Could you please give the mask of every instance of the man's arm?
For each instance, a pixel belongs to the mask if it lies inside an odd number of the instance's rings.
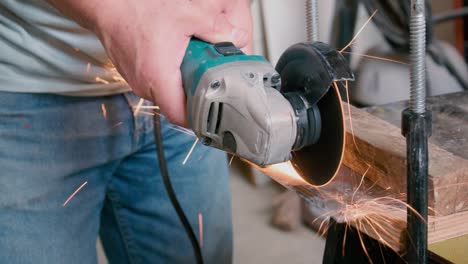
[[[160,107],[162,112],[171,122],[181,125],[186,125],[185,95],[182,86],[180,68],[189,40],[193,36],[209,42],[231,41],[237,46],[241,48],[250,46],[252,39],[251,35],[252,25],[249,0],[141,0],[137,1],[125,0],[49,0],[49,2],[64,14],[77,22],[84,27],[96,33],[103,44],[108,55],[120,73],[126,80],[138,96],[154,101]]]

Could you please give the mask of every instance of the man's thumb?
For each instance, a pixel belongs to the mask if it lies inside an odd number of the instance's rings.
[[[224,14],[220,14],[216,19],[213,26],[210,28],[206,28],[200,32],[193,35],[200,39],[211,43],[228,42],[232,42],[236,47],[241,48],[245,47],[248,43],[249,36],[247,31],[243,29],[235,27],[228,21]]]

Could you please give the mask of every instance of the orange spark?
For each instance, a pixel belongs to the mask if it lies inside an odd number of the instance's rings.
[[[137,116],[144,102],[144,99],[140,99],[135,109],[134,114],[135,118]]]
[[[155,114],[153,112],[139,111],[139,114],[142,114],[150,116],[154,116]]]
[[[341,53],[351,46],[355,41],[357,38],[365,28],[369,22],[373,19],[373,17],[377,14],[378,10],[375,10],[372,14],[359,30],[355,35],[351,41],[342,49],[340,50],[340,54]]]
[[[366,54],[357,53],[353,52],[347,52],[345,51],[341,53],[344,53],[354,55],[361,56],[367,58],[379,60],[395,63],[405,65],[409,65],[409,64],[404,62],[387,58],[379,57]]]
[[[373,264],[373,262],[365,246],[365,244],[362,237],[361,232],[359,231],[362,227],[362,225],[360,221],[358,231],[358,235],[361,245],[362,248],[369,260],[371,264]]]
[[[103,79],[99,77],[97,77],[95,78],[96,82],[104,83],[105,84],[109,84],[109,81]]]
[[[190,150],[182,163],[184,165],[185,165],[192,153],[195,147],[199,140],[197,137],[193,144],[191,148],[190,149]]]
[[[200,213],[198,214],[199,230],[200,247],[201,248],[203,248],[203,217],[202,213]]]
[[[271,165],[265,167],[261,167],[251,164],[253,166],[269,176],[278,182],[284,185],[290,186],[294,186],[298,185],[299,186],[304,185],[308,186],[309,185],[300,175],[294,167],[290,161]]]
[[[73,192],[63,204],[62,206],[66,206],[74,197],[81,189],[85,187],[88,183],[86,180],[80,187]]]
[[[177,126],[173,125],[175,126],[169,126],[170,129],[186,134],[191,136],[195,136],[194,132],[188,129],[181,127]]]
[[[154,109],[159,110],[160,109],[159,106],[141,106],[140,109]]]
[[[105,103],[101,104],[101,108],[103,115],[104,119],[108,120],[107,119],[107,110],[105,104],[103,104]]]
[[[123,124],[123,122],[118,122],[118,123],[112,126],[111,128],[115,128]]]
[[[118,82],[122,82],[126,83],[125,79],[119,75],[114,75],[113,74],[112,79]]]
[[[357,144],[354,131],[352,116],[350,102],[349,93],[349,89],[348,82],[346,79],[345,84],[345,89],[347,97],[347,104],[348,114],[350,126],[351,133],[353,141],[353,142],[358,153],[361,154],[361,153]],[[336,82],[333,83],[333,84],[338,91],[338,86]]]
[[[357,192],[360,188],[364,182],[365,177],[371,167],[368,163],[368,167],[367,169],[362,176],[361,180],[358,186],[354,192],[351,199],[351,203],[353,203],[354,199],[355,196]]]
[[[350,225],[346,224],[345,227],[344,235],[343,239],[342,248],[342,256],[345,256],[345,248],[347,236],[348,226]]]

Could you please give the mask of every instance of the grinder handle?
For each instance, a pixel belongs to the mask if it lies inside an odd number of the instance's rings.
[[[267,61],[264,57],[260,56],[246,55],[239,49],[229,42],[224,42],[213,44],[200,40],[196,38],[192,38],[190,41],[183,60],[181,67],[182,81],[185,93],[187,97],[187,108],[190,126],[192,125],[190,120],[191,102],[196,91],[200,80],[205,72],[212,68],[228,63],[238,61],[252,60],[257,61]]]
[[[197,85],[194,81],[202,76],[196,76],[199,72],[202,67],[207,64],[219,57],[220,55],[216,53],[214,49],[214,45],[200,40],[198,39],[192,38],[189,43],[181,66],[182,80],[184,89],[187,96],[192,96],[194,93]]]

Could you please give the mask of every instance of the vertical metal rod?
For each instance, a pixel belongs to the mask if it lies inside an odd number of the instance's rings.
[[[406,259],[408,263],[414,263],[423,264],[427,263],[427,242],[428,197],[428,138],[431,133],[431,113],[428,111],[421,114],[414,113],[410,109],[406,109],[403,113],[403,132],[406,137],[407,147],[407,202],[413,210],[407,209],[407,229],[408,235],[407,240],[407,254]]]
[[[306,0],[306,20],[307,26],[306,24],[307,32],[307,41],[309,41],[314,42],[319,40],[319,23],[318,4],[318,0]]]
[[[426,109],[426,67],[425,63],[426,53],[426,35],[425,0],[411,0],[410,35],[410,59],[411,87],[409,108],[403,111],[402,122],[402,131],[406,138],[407,142],[407,199],[408,203],[417,213],[409,209],[407,211],[407,229],[408,233],[407,246],[407,254],[406,259],[408,263],[420,263],[424,264],[428,262],[427,245],[428,192],[428,138],[431,133],[431,112]]]
[[[426,49],[426,29],[425,6],[425,0],[411,0],[410,30],[410,41],[411,81],[410,104],[410,109],[415,113],[424,113],[426,109],[425,103],[426,91],[426,71],[425,67]]]

